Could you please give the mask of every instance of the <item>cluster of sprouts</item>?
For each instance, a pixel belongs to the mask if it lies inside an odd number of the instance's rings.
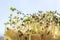
[[[20,30],[21,32],[23,32],[23,33],[31,33],[34,34],[37,33],[37,34],[46,33],[47,35],[50,35],[50,34],[53,35],[55,37],[60,35],[60,17],[59,18],[60,14],[55,11],[46,11],[46,12],[38,11],[38,13],[36,14],[34,13],[34,14],[26,14],[26,15],[24,13],[22,13],[16,9],[15,8],[10,8],[12,10],[12,14],[10,14],[10,16],[9,16],[9,20],[5,23],[6,26],[9,26],[13,28],[16,28],[17,30]],[[14,12],[16,12],[14,13]],[[15,13],[17,13],[15,14]]]

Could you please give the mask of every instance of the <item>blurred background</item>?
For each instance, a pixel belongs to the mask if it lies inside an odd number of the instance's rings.
[[[19,10],[24,13],[34,13],[39,11],[37,10],[46,11],[51,11],[49,10],[53,11],[57,10],[59,13],[60,9],[60,0],[0,0],[0,36],[4,36],[5,26],[4,25],[4,21],[5,23],[8,19],[10,12],[11,14],[10,7],[13,7]]]

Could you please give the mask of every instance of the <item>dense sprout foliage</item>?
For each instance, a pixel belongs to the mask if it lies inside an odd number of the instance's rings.
[[[46,12],[38,11],[38,13],[33,13],[33,14],[25,14],[20,12],[21,12],[15,9],[15,8],[11,8],[12,11],[12,14],[10,14],[10,16],[9,16],[9,20],[5,23],[6,26],[9,26],[16,29],[14,29],[19,31],[20,30],[22,33],[31,33],[34,34],[37,33],[38,34],[44,33],[48,35],[54,35],[54,38],[55,36],[59,36],[60,35],[60,17],[59,18],[60,14],[55,11],[46,11]],[[14,13],[14,12],[16,12]],[[16,13],[16,14],[15,14]],[[8,28],[7,29],[8,29]]]

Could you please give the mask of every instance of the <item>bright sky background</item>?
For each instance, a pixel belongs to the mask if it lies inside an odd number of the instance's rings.
[[[60,0],[0,0],[0,35],[3,35],[4,33],[4,23],[8,18],[8,17],[11,12],[9,9],[10,7],[14,7],[21,11],[25,13],[30,13],[37,12],[39,10],[46,11],[51,10],[55,10],[60,11]]]

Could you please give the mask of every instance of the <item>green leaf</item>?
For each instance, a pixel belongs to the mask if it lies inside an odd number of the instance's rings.
[[[40,13],[42,13],[42,11],[37,11]]]
[[[17,14],[21,14],[20,10],[19,12],[18,10]]]
[[[25,17],[27,18],[23,19],[24,22],[29,21],[30,21],[30,18],[29,17]]]
[[[12,20],[12,24],[15,24],[14,20],[13,22]]]
[[[10,22],[7,22],[3,24],[7,25],[10,24],[8,23]]]
[[[12,14],[9,15],[12,16]]]
[[[10,9],[11,11],[15,11],[17,9],[12,7]]]

